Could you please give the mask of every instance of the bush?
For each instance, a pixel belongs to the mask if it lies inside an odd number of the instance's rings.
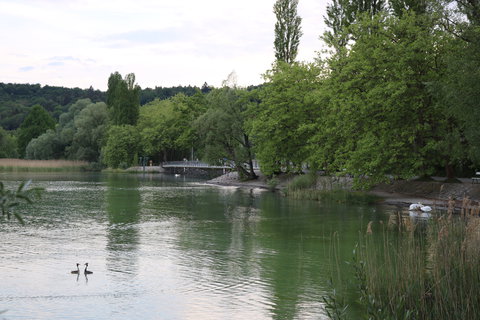
[[[301,175],[297,176],[291,181],[287,187],[287,192],[291,192],[299,190],[303,190],[315,187],[317,179],[317,178],[315,174],[307,174],[305,175]]]
[[[278,185],[279,184],[279,180],[274,176],[272,178],[268,179],[267,184],[270,191],[274,191]]]

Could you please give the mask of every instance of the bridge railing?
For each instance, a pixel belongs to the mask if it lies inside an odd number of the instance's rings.
[[[229,169],[234,168],[234,167],[233,163],[229,162],[228,162],[223,165],[211,165],[207,163],[199,161],[170,161],[161,163],[162,168],[163,167],[172,167],[193,168],[220,168]],[[254,169],[259,169],[259,166],[258,161],[253,161]]]
[[[173,167],[192,168],[232,168],[232,166],[228,165],[210,165],[210,164],[198,161],[167,161],[169,162],[164,162],[160,165],[163,167]]]

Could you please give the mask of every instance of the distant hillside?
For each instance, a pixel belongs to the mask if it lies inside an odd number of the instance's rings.
[[[88,89],[57,87],[47,85],[42,87],[40,84],[24,84],[0,83],[0,126],[7,130],[14,130],[18,128],[29,111],[32,106],[38,104],[45,108],[56,120],[61,114],[67,111],[70,105],[80,99],[89,98],[94,102],[106,101],[106,91],[95,90],[91,87]],[[140,100],[141,105],[152,101],[157,98],[162,99],[167,99],[179,93],[183,93],[187,95],[192,95],[201,88],[189,86],[177,86],[175,87],[155,87],[154,89],[148,88],[142,90]],[[202,91],[210,90],[209,85],[203,84]]]
[[[19,127],[31,107],[37,104],[41,105],[57,119],[61,114],[67,110],[69,105],[79,99],[88,98],[95,102],[101,101],[105,101],[105,92],[99,91],[92,88],[88,89],[72,88],[49,86],[41,86],[38,84],[10,84],[0,83],[0,126],[7,130],[13,130]]]

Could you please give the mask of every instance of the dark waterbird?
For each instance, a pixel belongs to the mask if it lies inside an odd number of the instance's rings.
[[[84,275],[85,274],[91,274],[94,272],[87,270],[88,264],[89,263],[85,263]]]
[[[71,271],[71,274],[79,274],[80,273],[79,266],[81,264],[77,263],[76,266],[77,266],[77,270],[75,270]]]

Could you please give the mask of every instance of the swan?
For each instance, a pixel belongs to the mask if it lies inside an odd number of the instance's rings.
[[[79,266],[81,264],[77,263],[76,262],[77,270],[75,270],[71,271],[71,274],[79,274],[80,273]]]
[[[429,206],[425,206],[419,202],[417,203],[411,204],[409,207],[409,211],[414,211],[431,212],[432,210],[433,209]]]
[[[423,212],[428,212],[432,211],[432,208],[429,206],[423,206],[419,209]]]
[[[422,212],[420,215],[421,218],[430,218],[431,216],[431,214],[427,212]]]
[[[411,204],[409,207],[409,211],[411,211],[420,210],[423,205],[420,203],[413,203],[415,204]]]
[[[85,274],[91,274],[94,272],[87,270],[88,264],[89,263],[85,263],[84,275]]]

